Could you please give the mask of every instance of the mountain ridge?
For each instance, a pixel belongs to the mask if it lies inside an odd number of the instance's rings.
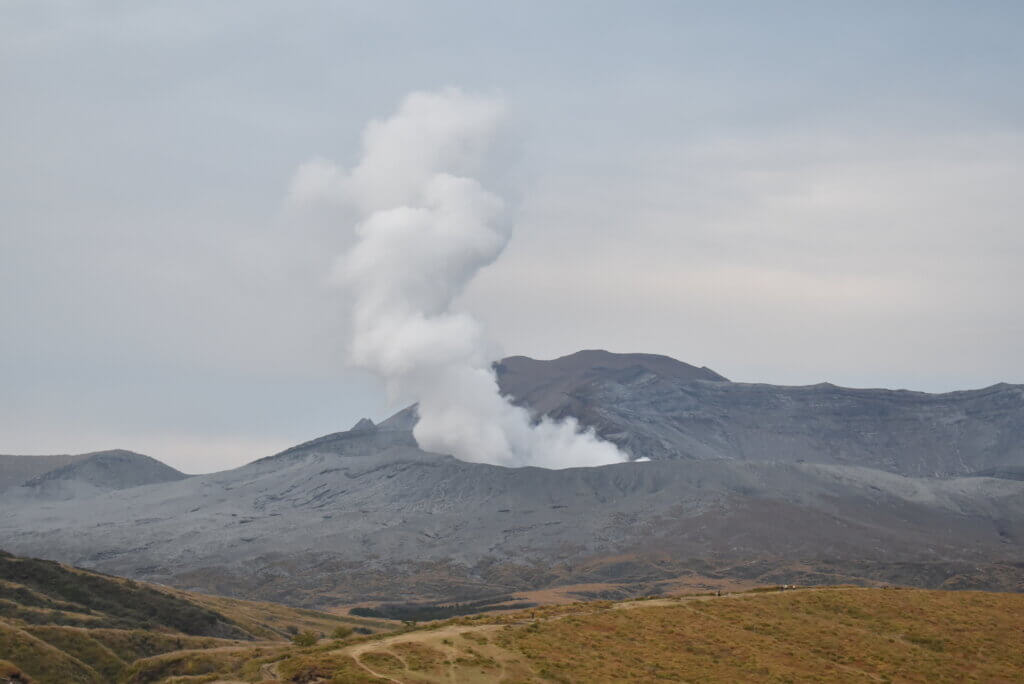
[[[232,470],[37,505],[23,497],[14,506],[0,500],[0,546],[179,587],[314,606],[374,599],[464,599],[559,585],[603,582],[613,591],[655,593],[678,583],[737,576],[779,583],[866,583],[890,581],[932,587],[948,586],[1024,590],[1024,480],[1000,476],[1024,465],[1017,436],[1024,433],[1024,387],[1007,385],[948,396],[816,386],[797,388],[728,382],[655,357],[618,358],[611,368],[604,357],[599,366],[567,371],[532,361],[522,392],[552,403],[557,416],[572,415],[645,462],[560,470],[504,468],[421,451],[412,435],[416,406],[405,408],[377,425],[361,420],[352,429],[319,437]],[[952,425],[957,439],[940,432]]]
[[[826,382],[803,387],[707,380],[670,374],[643,363],[623,364],[610,372],[567,375],[557,367],[558,359],[550,362],[530,360],[529,384],[498,371],[500,390],[539,415],[543,413],[557,419],[571,416],[636,458],[667,459],[739,458],[760,460],[813,461],[825,457],[828,462],[851,465],[870,465],[906,475],[959,476],[982,470],[1024,463],[1024,386],[999,383],[986,388],[935,394],[905,390],[843,388]]]

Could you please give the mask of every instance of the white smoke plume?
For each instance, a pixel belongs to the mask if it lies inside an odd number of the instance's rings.
[[[289,196],[297,202],[329,200],[347,208],[355,217],[355,243],[337,261],[335,276],[352,300],[351,362],[382,377],[391,396],[420,403],[414,435],[420,447],[469,461],[508,466],[559,468],[603,465],[629,460],[615,446],[580,428],[574,420],[532,422],[528,413],[500,396],[480,322],[470,315],[453,309],[453,302],[479,270],[499,258],[512,232],[502,199],[485,189],[473,176],[481,172],[502,121],[504,107],[500,100],[449,89],[438,92],[418,92],[408,95],[391,118],[371,122],[364,131],[362,160],[348,172],[325,160],[310,161],[297,170]]]

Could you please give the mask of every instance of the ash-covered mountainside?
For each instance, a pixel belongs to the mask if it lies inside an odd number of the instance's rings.
[[[186,588],[307,605],[324,605],[364,600],[463,599],[557,585],[597,583],[650,594],[685,578],[733,578],[779,583],[896,582],[916,585],[1024,590],[1024,481],[1012,475],[1021,472],[1021,387],[1007,386],[943,395],[817,387],[793,388],[733,383],[712,372],[661,357],[587,352],[547,363],[516,357],[500,363],[501,385],[526,403],[577,416],[648,462],[563,470],[509,469],[421,451],[412,436],[416,410],[412,406],[378,425],[364,419],[350,430],[322,437],[233,470],[111,491],[84,491],[67,500],[22,494],[0,498],[0,548]],[[932,430],[955,442],[940,445]]]
[[[946,477],[985,472],[998,477],[1000,472],[1024,465],[1024,386],[1000,384],[984,389],[937,394],[899,390],[842,388],[827,383],[803,387],[792,387],[730,382],[707,368],[697,368],[663,356],[584,351],[547,362],[512,356],[495,365],[501,389],[518,403],[554,417],[573,416],[636,457],[646,457],[656,460],[721,458],[765,462],[803,462],[871,467],[908,476]]]
[[[38,456],[16,455],[0,455],[0,492],[10,487],[18,486],[37,476],[88,457],[88,453],[75,455],[50,455]]]
[[[22,500],[40,498],[60,498],[71,499],[91,496],[105,491],[120,490],[145,485],[177,481],[189,476],[151,457],[125,450],[116,449],[75,456],[71,462],[34,476],[6,492],[6,496]],[[51,457],[37,457],[43,459]]]

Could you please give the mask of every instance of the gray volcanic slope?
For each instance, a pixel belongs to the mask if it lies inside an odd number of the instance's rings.
[[[27,502],[43,499],[68,499],[88,497],[108,491],[125,489],[142,485],[177,481],[189,476],[153,458],[125,450],[109,450],[82,455],[70,463],[38,475],[7,491],[5,496]]]
[[[59,500],[21,496],[0,499],[0,546],[21,554],[54,558],[99,570],[213,592],[315,605],[370,599],[463,598],[569,583],[614,582],[648,594],[669,579],[688,574],[802,583],[881,580],[920,585],[1024,590],[1024,480],[1012,476],[1024,465],[1018,439],[1024,414],[1023,389],[1009,386],[945,395],[819,387],[791,388],[731,383],[716,374],[661,357],[586,352],[587,357],[549,362],[508,358],[499,368],[503,388],[563,415],[571,413],[651,462],[557,471],[467,463],[417,449],[410,430],[416,417],[410,408],[378,426],[364,420],[350,431],[328,435],[231,471]],[[934,430],[956,442],[939,445]]]
[[[655,459],[732,459],[767,462],[810,462],[871,467],[908,476],[947,477],[1024,466],[1024,386],[1000,384],[985,389],[938,394],[877,389],[846,389],[826,383],[803,388],[729,382],[708,369],[698,369],[662,356],[585,351],[552,362],[513,357],[496,364],[500,387],[517,401],[556,418],[572,415],[633,455]]]
[[[77,455],[56,455],[36,456],[0,455],[0,492],[12,486],[17,486],[34,477],[55,469],[69,464],[87,457],[87,453]]]

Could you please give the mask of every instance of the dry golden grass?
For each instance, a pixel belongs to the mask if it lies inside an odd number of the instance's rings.
[[[50,682],[58,682],[70,684],[101,684],[102,680],[97,672],[81,661],[38,638],[13,625],[0,621],[0,656],[8,663],[7,667],[16,669],[27,674],[33,679],[44,684]]]
[[[0,660],[0,681],[16,681],[22,684],[33,684],[33,680],[18,667],[6,660]]]
[[[320,654],[297,654],[280,661],[273,667],[276,673],[284,682],[308,682],[325,681],[334,683],[355,684],[374,682],[385,682],[389,680],[374,676],[358,665],[352,657],[346,655],[318,653]]]
[[[354,628],[372,632],[393,627],[391,622],[346,617],[310,610],[196,594],[94,573],[53,562],[13,556],[0,551],[0,655],[5,673],[2,680],[13,679],[15,671],[41,684],[183,681],[214,681],[226,675],[241,681],[259,681],[275,673],[264,666],[284,656],[292,633],[307,632],[314,642],[325,633],[348,639]]]
[[[112,673],[115,657],[127,663],[117,680],[137,684],[215,681],[312,683],[317,682],[612,682],[616,681],[815,682],[1024,682],[1024,594],[839,587],[834,588],[752,592],[722,596],[689,596],[620,602],[598,601],[460,618],[385,635],[325,639],[304,648],[285,642],[243,643],[200,637],[134,634],[112,630],[25,627],[7,633],[7,642],[38,659],[57,654],[51,671],[29,671],[43,684],[62,673],[71,681],[108,681],[76,669],[72,652],[95,663],[108,662]],[[59,651],[29,632],[29,628],[63,647]],[[0,654],[18,668],[23,663]]]
[[[686,600],[630,610],[608,610],[521,626],[503,631],[500,643],[507,649],[525,654],[538,676],[569,681],[643,679],[738,681],[859,681],[867,679],[932,682],[939,681],[1022,681],[1024,674],[1024,596],[970,592],[959,593],[914,590],[832,589],[744,595],[711,600]]]
[[[25,626],[24,631],[46,642],[89,666],[105,681],[116,681],[125,665],[125,661],[101,642],[94,638],[87,629],[57,626]]]
[[[336,655],[350,655],[368,672],[403,682],[479,681],[531,682],[694,681],[836,682],[871,681],[928,682],[1024,682],[1024,595],[1011,594],[848,588],[833,588],[610,603],[575,604],[474,619],[461,619],[341,649]]]
[[[373,632],[392,631],[398,623],[391,621],[356,617],[292,607],[279,604],[200,594],[167,588],[161,588],[167,592],[224,615],[253,635],[268,639],[289,638],[291,630],[308,631],[329,635],[339,626],[365,629]]]
[[[364,629],[373,632],[391,632],[397,623],[365,617],[358,617],[289,606],[265,601],[250,601],[206,594],[197,594],[161,586],[163,591],[224,615],[251,634],[264,639],[289,639],[293,630],[301,632],[309,631],[329,635],[339,626]]]
[[[184,681],[222,681],[226,679],[241,681],[258,681],[262,679],[259,666],[275,657],[279,651],[272,648],[244,646],[196,650],[176,651],[136,661],[123,672],[118,681],[128,684],[149,684],[157,682]]]

